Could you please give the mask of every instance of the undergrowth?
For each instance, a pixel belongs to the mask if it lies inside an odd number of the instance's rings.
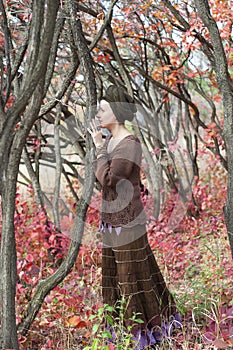
[[[169,199],[160,216],[155,222],[151,217],[147,224],[149,242],[168,285],[175,298],[178,308],[183,320],[181,329],[172,337],[164,341],[158,349],[183,350],[216,349],[230,349],[233,345],[233,293],[232,289],[233,269],[230,249],[222,209],[226,200],[226,178],[215,170],[215,175],[210,181],[204,177],[195,185],[193,192],[199,208],[199,217],[194,217],[186,215],[174,230],[167,230],[167,223],[172,207],[173,197]],[[130,349],[132,342],[126,331],[120,343],[100,345],[108,334],[100,327],[106,306],[101,303],[101,238],[98,231],[98,213],[96,204],[89,208],[83,243],[74,268],[61,284],[54,289],[45,299],[44,303],[26,337],[19,336],[21,350],[42,350],[105,349]],[[17,196],[16,228],[18,281],[17,288],[17,322],[22,320],[39,279],[44,278],[55,271],[60,261],[67,253],[70,239],[69,235],[72,225],[72,217],[64,218],[62,234],[57,231],[51,222],[47,222],[43,212],[38,213],[35,203],[24,200],[22,196]],[[100,197],[93,199],[99,203]]]

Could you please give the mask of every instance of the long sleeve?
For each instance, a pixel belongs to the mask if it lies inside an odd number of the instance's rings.
[[[135,222],[136,217],[140,223],[145,222],[145,218],[144,214],[139,217],[142,213],[143,207],[140,196],[140,170],[142,155],[141,145],[137,137],[131,135],[122,140],[119,143],[109,155],[106,150],[107,144],[100,152],[97,158],[93,163],[96,177],[102,187],[102,211],[101,213],[102,219],[105,223],[109,223],[113,226],[122,226],[130,224],[134,225],[136,221]]]
[[[132,175],[133,168],[136,166],[140,168],[142,153],[140,143],[134,140],[135,139],[126,138],[119,143],[116,147],[112,154],[111,159],[106,150],[95,162],[95,173],[98,180],[103,187],[115,187],[120,180],[127,179]]]

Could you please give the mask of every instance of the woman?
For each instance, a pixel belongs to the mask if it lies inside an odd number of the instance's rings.
[[[146,217],[140,195],[140,170],[142,155],[142,151],[139,139],[128,131],[124,124],[126,120],[132,120],[136,112],[136,108],[133,98],[126,93],[122,88],[112,85],[107,89],[106,94],[102,97],[96,117],[97,121],[92,121],[91,126],[88,130],[91,134],[95,145],[97,158],[94,163],[96,177],[102,186],[102,208],[100,228],[103,233],[102,268],[102,288],[103,302],[113,306],[124,297],[126,301],[125,322],[126,326],[132,325],[130,319],[134,313],[140,313],[138,317],[144,322],[131,327],[138,344],[136,349],[143,349],[147,346],[159,343],[162,336],[179,323],[175,321],[177,315],[173,298],[166,286],[147,239],[146,228]],[[111,133],[103,144],[100,128],[107,128]],[[174,321],[171,326],[171,317]]]

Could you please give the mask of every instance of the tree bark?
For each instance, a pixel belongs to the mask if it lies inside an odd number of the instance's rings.
[[[34,192],[36,203],[38,207],[40,207],[44,208],[44,204],[43,195],[39,182],[30,160],[27,149],[25,146],[24,149],[22,156],[25,165],[27,169],[27,171],[31,180],[32,185]]]
[[[86,212],[92,196],[95,177],[92,168],[92,162],[94,159],[94,149],[92,146],[90,135],[88,135],[86,141],[85,177],[82,195],[77,206],[76,214],[69,251],[67,256],[55,273],[44,280],[39,282],[39,284],[33,296],[27,311],[27,315],[19,326],[19,332],[23,335],[27,334],[29,328],[37,314],[41,306],[46,295],[65,278],[72,268],[76,260],[82,240],[83,235]],[[86,123],[88,124],[93,116],[97,102],[95,78],[93,68],[93,64],[85,38],[83,34],[81,23],[79,19],[77,19],[75,5],[74,1],[67,0],[66,5],[70,14],[70,26],[78,53],[79,60],[84,74],[87,99],[87,104]]]
[[[233,84],[228,69],[228,65],[223,45],[217,25],[211,14],[208,0],[195,0],[195,5],[199,15],[205,25],[209,31],[213,47],[214,57],[214,68],[216,72],[217,80],[223,98],[224,116],[224,135],[226,146],[226,151],[228,170],[228,182],[227,201],[224,210],[227,230],[231,249],[232,257],[233,259],[233,151],[232,153],[233,145]]]
[[[34,122],[33,118],[29,121],[25,122],[24,126],[16,133],[10,150],[9,159],[5,171],[6,174],[5,185],[2,192],[2,219],[3,217],[2,228],[1,255],[1,290],[2,312],[2,323],[1,327],[3,340],[3,348],[11,348],[18,349],[18,345],[16,328],[15,305],[16,277],[16,255],[15,242],[14,223],[15,205],[16,187],[19,167],[22,151],[26,141],[26,138]],[[37,115],[39,110],[41,101],[40,97],[39,89],[36,89],[38,102],[33,105],[33,108],[28,108],[33,115]]]
[[[47,10],[40,49],[37,59],[36,68],[33,72],[34,77],[29,77],[29,84],[21,94],[19,98],[6,114],[6,120],[2,130],[0,144],[1,191],[2,201],[2,227],[1,250],[0,264],[1,278],[0,288],[1,296],[1,322],[2,343],[1,345],[3,349],[18,349],[18,343],[16,327],[15,306],[16,278],[16,250],[15,245],[14,222],[16,187],[20,161],[23,148],[25,145],[27,137],[38,115],[43,98],[43,86],[51,43],[59,4],[59,0],[49,0],[46,2]],[[18,122],[22,112],[24,111],[29,101],[28,109],[21,121],[19,128],[15,130],[16,123]],[[38,4],[38,1],[34,1]]]
[[[54,130],[54,139],[55,161],[56,162],[55,179],[54,193],[53,200],[53,209],[54,221],[55,225],[58,229],[60,232],[60,224],[59,209],[60,187],[61,183],[62,163],[60,144],[60,129],[61,111],[61,107],[59,103],[57,106],[57,112],[55,117]]]

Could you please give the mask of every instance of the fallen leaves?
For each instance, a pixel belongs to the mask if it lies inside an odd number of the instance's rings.
[[[76,328],[86,328],[88,324],[87,323],[87,322],[82,320],[79,316],[73,316],[69,318],[66,324],[68,326],[69,326]]]

